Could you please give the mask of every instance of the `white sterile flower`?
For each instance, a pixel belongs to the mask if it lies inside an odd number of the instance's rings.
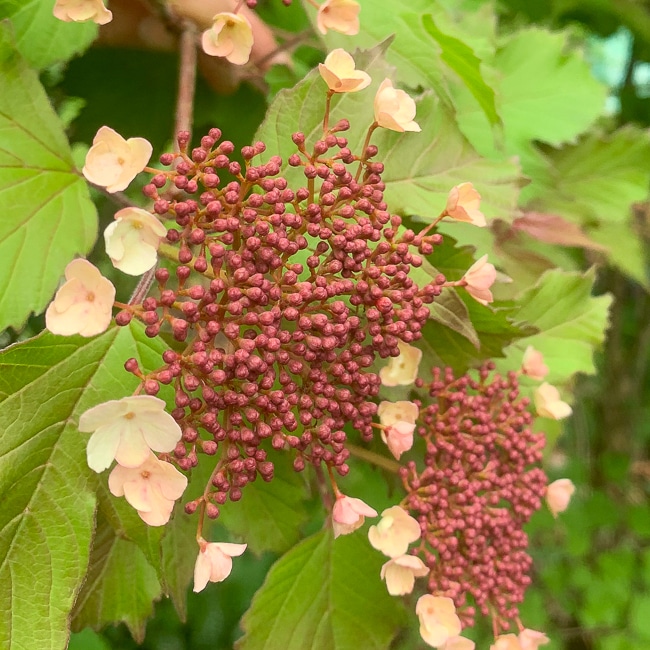
[[[575,491],[575,486],[570,479],[565,478],[554,481],[547,486],[546,496],[546,500],[549,510],[556,519],[558,514],[565,511],[568,507],[572,496]]]
[[[381,579],[385,580],[388,591],[390,595],[397,596],[408,594],[412,592],[414,586],[415,578],[426,576],[429,572],[429,570],[420,558],[412,555],[401,555],[403,556],[393,558],[383,565],[381,569]]]
[[[506,634],[496,636],[495,643],[490,646],[490,650],[522,650],[521,645],[517,636],[513,634]]]
[[[151,156],[153,150],[152,146],[146,139],[137,137],[126,140],[110,127],[102,126],[98,131],[93,140],[93,145],[87,153],[83,173],[86,179],[92,183],[105,188],[110,194],[125,189],[135,177],[139,173],[145,168]]]
[[[196,592],[202,591],[209,582],[220,582],[226,579],[230,575],[232,568],[232,557],[241,556],[247,548],[247,544],[223,543],[209,543],[200,538],[199,542],[200,550],[195,564],[194,577],[194,584],[193,591]]]
[[[558,420],[566,418],[572,414],[572,409],[569,404],[561,400],[559,390],[554,386],[546,382],[537,388],[534,394],[534,399],[535,407],[539,416]]]
[[[493,296],[490,288],[494,283],[496,279],[496,270],[493,264],[487,262],[488,255],[486,254],[473,264],[464,275],[463,280],[467,283],[465,288],[470,295],[480,303],[486,305],[493,302]]]
[[[462,628],[454,603],[451,598],[426,594],[417,599],[416,610],[420,623],[420,635],[427,644],[436,648],[443,645],[451,638],[459,635]]]
[[[106,251],[115,267],[130,275],[141,275],[153,267],[157,261],[157,251],[162,238],[166,235],[167,231],[161,222],[149,212],[142,209],[129,207],[118,211],[115,215],[115,221],[106,228],[104,235]]]
[[[422,356],[422,351],[415,347],[400,341],[398,345],[400,353],[398,357],[391,357],[388,361],[387,365],[380,369],[379,376],[383,385],[389,387],[400,385],[409,385],[413,383],[417,377],[419,366]]]
[[[461,636],[455,636],[447,639],[447,641],[441,646],[440,646],[439,650],[475,650],[475,643],[469,639]]]
[[[224,57],[231,63],[237,65],[243,65],[248,62],[254,41],[252,26],[245,16],[228,12],[223,12],[214,16],[211,28],[205,31],[202,36],[202,48],[205,53],[212,56]]]
[[[543,354],[535,349],[531,346],[528,346],[525,351],[522,363],[522,370],[524,374],[536,380],[543,380],[549,372],[549,368],[544,362]]]
[[[337,498],[332,511],[332,522],[335,538],[343,534],[349,534],[353,532],[363,525],[366,516],[376,517],[378,513],[364,502],[360,499],[346,496],[341,494]]]
[[[547,635],[542,632],[526,628],[519,633],[518,637],[521,648],[521,650],[538,650],[539,646],[544,645],[550,642],[550,640]]]
[[[449,193],[445,211],[446,215],[458,221],[471,223],[479,227],[486,227],[486,220],[484,214],[479,210],[481,197],[471,182],[466,182],[453,187]]]
[[[386,555],[393,558],[404,555],[407,551],[409,544],[419,539],[421,535],[420,525],[416,519],[412,517],[400,506],[394,506],[382,511],[382,518],[379,523],[369,528],[368,537],[372,546]]]
[[[119,497],[124,496],[127,502],[138,511],[139,516],[150,526],[160,526],[167,523],[171,515],[176,500],[181,497],[187,485],[187,478],[168,462],[161,461],[150,451],[144,463],[137,467],[131,469],[117,464],[109,475],[108,483],[110,492],[115,496]]]
[[[391,81],[387,78],[381,83],[374,100],[374,111],[375,121],[380,127],[399,132],[411,131],[416,132],[421,131],[420,127],[413,119],[416,113],[416,106],[414,101],[406,92],[394,88]]]
[[[106,24],[112,20],[112,12],[107,9],[101,0],[56,0],[53,10],[53,15],[58,19],[67,22],[79,22],[92,21],[100,25]]]
[[[344,50],[339,48],[334,50],[328,55],[323,63],[319,64],[319,71],[321,76],[328,86],[330,90],[336,93],[357,92],[367,87],[371,82],[371,78],[367,73],[355,69],[355,63],[353,58],[349,53]]]
[[[58,290],[52,303],[48,306],[45,316],[47,329],[52,333],[67,336],[75,334],[90,337],[105,331],[111,322],[113,305],[115,297],[115,288],[109,280],[102,276],[98,269],[85,259],[75,259],[67,265],[65,271],[66,282]]]
[[[416,404],[406,401],[400,401],[393,403],[382,400],[377,411],[381,423],[386,428],[381,430],[381,437],[395,458],[399,459],[402,453],[411,449],[413,445],[413,435],[416,427],[415,422],[419,414],[419,409]]]
[[[319,8],[317,14],[317,27],[322,34],[326,34],[329,29],[339,32],[346,35],[356,35],[359,31],[359,20],[358,15],[360,11],[360,4],[354,0],[326,0]]]
[[[106,402],[93,407],[81,415],[79,421],[79,430],[83,432],[94,432],[88,441],[87,452],[88,466],[98,473],[109,467],[114,458],[122,466],[133,469],[143,464],[150,455],[150,450],[161,452],[171,452],[181,437],[182,433],[179,425],[165,409],[165,401],[149,395],[139,395]]]

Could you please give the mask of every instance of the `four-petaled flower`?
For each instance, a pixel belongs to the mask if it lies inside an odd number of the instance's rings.
[[[421,534],[420,523],[399,506],[394,506],[383,511],[379,524],[369,527],[368,538],[372,546],[386,555],[393,558],[401,556],[407,552],[409,544],[420,538]]]
[[[329,29],[339,32],[346,35],[356,35],[359,31],[359,17],[360,7],[359,3],[354,0],[326,0],[319,8],[317,14],[317,27],[322,34],[326,34]]]
[[[150,450],[161,452],[171,452],[182,435],[180,427],[170,414],[165,411],[165,401],[149,395],[139,395],[106,402],[93,407],[81,415],[79,421],[79,430],[83,432],[94,432],[87,444],[87,457],[89,467],[97,472],[101,472],[110,466],[113,459],[125,468],[138,468],[150,457]]]
[[[518,636],[521,650],[538,650],[539,646],[544,645],[550,642],[550,640],[544,633],[534,630],[526,628],[520,632]]]
[[[157,218],[147,211],[139,208],[129,207],[119,210],[115,215],[115,221],[108,226],[104,233],[106,252],[109,256],[114,266],[123,272],[134,276],[143,274],[156,264],[158,247],[167,230]]]
[[[422,350],[401,341],[398,344],[400,354],[396,357],[391,357],[386,365],[380,369],[379,376],[383,385],[389,387],[401,385],[409,385],[413,383],[417,377],[419,366],[422,356]]]
[[[462,628],[453,600],[447,597],[425,594],[418,599],[416,606],[416,613],[419,617],[421,638],[429,645],[436,647],[443,645],[448,639],[459,635]]]
[[[408,594],[412,592],[416,577],[421,577],[426,576],[429,572],[428,568],[420,558],[412,555],[404,555],[393,558],[383,565],[380,573],[381,579],[385,580],[387,589],[390,595],[397,596]]]
[[[328,86],[331,91],[336,93],[357,92],[367,87],[371,82],[371,78],[367,73],[355,69],[355,63],[353,58],[349,53],[344,50],[339,48],[334,50],[328,55],[323,63],[319,64],[319,71],[321,76]]]
[[[115,496],[119,497],[124,496],[127,502],[136,509],[140,517],[150,526],[161,526],[167,523],[171,515],[175,501],[181,497],[187,485],[187,478],[169,463],[158,459],[153,453],[149,452],[147,459],[138,467],[124,467],[120,465],[116,465],[109,475],[108,484],[110,492]]]
[[[449,193],[445,211],[446,215],[458,221],[471,223],[477,226],[482,227],[486,226],[486,220],[484,215],[479,209],[481,196],[471,182],[466,182],[453,187]]]
[[[199,541],[200,550],[195,564],[194,575],[194,584],[193,591],[198,592],[204,589],[209,582],[220,582],[226,579],[230,575],[232,568],[232,557],[241,556],[246,549],[247,544],[223,543],[216,542],[210,543],[201,538]]]
[[[379,404],[377,413],[381,423],[385,428],[381,430],[381,438],[387,445],[389,449],[396,459],[400,458],[401,454],[411,449],[413,445],[413,436],[415,429],[415,422],[419,414],[419,409],[416,404],[406,401],[399,401],[394,403],[383,401]]]
[[[421,130],[418,124],[413,120],[416,113],[416,106],[414,101],[406,92],[394,88],[390,79],[385,79],[380,86],[374,100],[374,111],[375,121],[378,126],[399,132],[412,131],[417,133]]]
[[[534,394],[534,399],[535,407],[539,416],[557,420],[565,418],[572,414],[572,409],[569,404],[561,400],[559,390],[555,387],[545,382],[537,388]]]
[[[126,140],[110,127],[102,126],[98,131],[93,140],[93,145],[87,153],[83,170],[84,177],[92,183],[105,188],[110,193],[124,190],[138,174],[145,168],[152,154],[152,146],[145,138],[137,137]]]
[[[214,16],[212,26],[202,34],[202,47],[205,53],[212,56],[224,57],[231,63],[237,65],[243,65],[248,62],[253,44],[253,35],[252,26],[245,16],[228,12],[223,12]]]
[[[493,264],[487,262],[488,256],[484,255],[470,267],[463,277],[464,285],[468,293],[476,300],[480,303],[486,305],[493,302],[493,296],[490,288],[494,283],[496,279],[496,270]]]
[[[376,517],[378,513],[364,502],[357,498],[350,497],[340,494],[337,498],[332,511],[332,521],[335,538],[341,535],[348,534],[353,532],[363,525],[366,516]]]
[[[544,362],[543,354],[535,349],[531,346],[528,346],[525,351],[522,363],[522,372],[533,379],[542,381],[549,372],[549,368]]]
[[[47,329],[53,333],[67,336],[75,334],[90,337],[105,331],[111,322],[113,305],[115,297],[115,288],[109,280],[102,276],[98,269],[85,259],[75,259],[66,266],[65,273],[66,282],[58,290],[52,303],[48,306],[45,316]]]
[[[106,24],[112,20],[112,12],[106,8],[101,0],[56,0],[53,10],[53,15],[58,19],[67,22],[79,22],[92,21],[100,25]]]
[[[556,480],[547,486],[546,497],[547,504],[553,516],[556,518],[559,513],[563,512],[567,509],[575,489],[573,482],[569,479],[564,478]]]

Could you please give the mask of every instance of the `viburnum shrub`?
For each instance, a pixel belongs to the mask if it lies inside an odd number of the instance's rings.
[[[158,367],[142,367],[136,358],[124,359],[124,368],[140,381],[134,395],[88,408],[79,418],[78,430],[89,434],[86,460],[95,473],[112,467],[107,484],[114,497],[124,497],[148,526],[165,526],[195,467],[208,464],[210,477],[199,496],[184,501],[185,513],[196,516],[198,553],[194,577],[195,592],[226,578],[247,544],[205,540],[204,519],[218,519],[222,508],[236,508],[249,482],[272,482],[277,459],[288,454],[297,473],[313,468],[334,499],[329,518],[335,537],[350,534],[379,513],[370,504],[340,491],[336,480],[350,472],[348,436],[369,444],[377,434],[395,460],[405,496],[369,528],[369,544],[388,558],[380,573],[391,596],[420,592],[415,609],[424,643],[447,650],[468,650],[475,644],[460,634],[481,615],[491,619],[496,649],[531,650],[549,641],[543,633],[524,628],[517,610],[530,583],[531,562],[524,526],[546,498],[554,516],[566,509],[574,487],[566,478],[549,485],[541,466],[545,436],[532,428],[535,413],[519,388],[520,375],[541,382],[549,372],[541,353],[529,346],[519,371],[500,375],[491,361],[457,377],[450,368],[424,367],[418,343],[437,297],[455,287],[485,306],[492,302],[497,271],[485,254],[457,281],[416,273],[444,241],[436,226],[445,218],[485,227],[478,190],[468,181],[451,188],[437,219],[416,233],[385,202],[384,165],[372,134],[383,128],[417,137],[416,102],[386,77],[374,96],[374,118],[359,149],[350,147],[348,119],[330,120],[331,101],[335,94],[363,92],[372,81],[344,49],[334,49],[320,66],[324,111],[321,133],[311,139],[301,132],[292,133],[294,151],[285,160],[259,141],[237,150],[218,128],[211,128],[193,148],[189,131],[178,131],[174,150],[160,155],[161,168],[148,167],[153,147],[143,138],[126,139],[105,125],[96,134],[82,170],[86,178],[109,193],[120,192],[141,172],[151,175],[143,190],[149,207],[124,206],[104,233],[106,253],[119,271],[142,278],[130,301],[118,302],[113,285],[90,263],[79,258],[68,265],[64,282],[46,312],[47,328],[55,334],[93,336],[107,329],[113,316],[118,327],[140,320],[148,338],[174,341],[163,353]],[[200,40],[205,52],[237,64],[247,63],[254,42],[251,24],[237,9],[218,15]],[[359,5],[352,0],[329,0],[318,6],[318,29],[357,34]],[[555,387],[544,382],[533,400],[538,415],[559,420],[572,412]],[[111,20],[102,4],[58,0],[55,15],[64,20]],[[381,400],[394,386],[408,391],[411,399]],[[157,396],[164,385],[173,389],[173,409]],[[159,266],[159,256],[172,262]]]

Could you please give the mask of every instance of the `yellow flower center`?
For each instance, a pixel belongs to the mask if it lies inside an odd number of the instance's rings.
[[[95,295],[92,291],[89,291],[86,298],[87,302],[94,302],[96,296]]]
[[[145,479],[148,479],[150,476],[150,472],[146,470],[145,470],[141,472],[141,477]]]
[[[133,412],[129,412],[123,416],[125,417],[123,418],[127,419],[131,419],[135,418],[135,413]]]

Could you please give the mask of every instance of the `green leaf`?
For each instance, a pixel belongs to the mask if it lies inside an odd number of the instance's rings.
[[[584,131],[601,115],[607,91],[593,76],[587,64],[577,50],[570,51],[568,33],[553,33],[537,27],[516,31],[502,46],[491,63],[500,74],[501,82],[496,88],[499,110],[503,121],[507,153],[520,153],[520,148],[534,139],[555,145],[571,141]],[[484,114],[474,101],[461,102],[462,93],[469,94],[464,88],[455,89],[455,98],[459,108],[458,119],[464,132],[483,154],[493,152],[493,143],[489,126]]]
[[[386,185],[385,198],[391,211],[401,213],[421,214],[423,222],[437,217],[446,204],[448,192],[454,185],[471,180],[483,197],[482,208],[488,217],[510,219],[518,198],[519,174],[517,165],[510,161],[495,162],[482,159],[461,133],[449,113],[432,93],[419,99],[416,118],[422,129],[421,133],[396,133],[382,128],[374,132],[371,142],[379,147],[377,159],[387,166],[382,178]],[[308,147],[322,136],[322,117],[324,112],[326,87],[316,70],[292,89],[279,91],[255,137],[267,143],[267,150],[281,155],[286,162],[282,172],[293,184],[306,183],[302,170],[289,167],[285,160],[297,150],[291,140],[291,134],[299,130],[305,134]],[[330,125],[343,118],[350,119],[352,129],[344,134],[353,153],[361,150],[368,128],[374,120],[372,99],[382,79],[391,72],[382,55],[387,43],[373,50],[355,55],[357,67],[368,72],[375,79],[368,90],[333,97]]]
[[[12,26],[17,49],[31,66],[41,70],[57,62],[66,61],[74,56],[83,52],[97,36],[98,29],[96,24],[91,21],[83,23],[61,21],[55,18],[52,12],[54,0],[0,0],[0,20],[8,18]]]
[[[591,297],[595,274],[593,269],[585,274],[564,272],[558,269],[545,273],[535,286],[524,293],[517,301],[519,308],[515,315],[517,319],[526,322],[538,329],[538,333],[516,342],[506,350],[507,360],[496,364],[501,371],[520,368],[523,353],[529,345],[542,352],[550,371],[546,379],[553,384],[566,384],[577,371],[592,375],[596,371],[593,361],[593,350],[602,344],[608,324],[609,310],[613,298],[609,295]]]
[[[433,15],[423,15],[422,20],[425,29],[441,48],[441,59],[460,77],[483,110],[489,122],[494,125],[500,123],[500,119],[496,109],[494,90],[484,81],[481,71],[481,61],[475,54],[471,47],[459,39],[444,33],[435,22]]]
[[[303,478],[293,470],[291,459],[286,455],[273,457],[275,470],[273,480],[267,484],[259,479],[243,488],[241,500],[234,504],[227,504],[222,507],[219,521],[234,535],[241,537],[248,543],[250,550],[258,554],[264,551],[285,552],[300,540],[301,528],[308,517],[304,504],[306,492]]]
[[[196,537],[197,525],[198,521],[196,516],[189,516],[184,512],[183,505],[179,502],[176,506],[172,518],[165,528],[165,534],[162,541],[163,583],[165,592],[171,599],[180,619],[184,622],[187,618],[187,590],[192,580],[198,548]]]
[[[146,340],[140,325],[114,329],[92,339],[55,336],[46,332],[31,340],[12,346],[0,354],[0,492],[0,602],[8,604],[0,609],[0,647],[12,650],[35,648],[42,650],[59,650],[65,647],[69,632],[67,618],[86,571],[94,522],[95,498],[92,491],[97,480],[86,464],[86,435],[78,433],[76,424],[80,413],[100,402],[125,396],[135,388],[138,380],[123,370],[124,359],[140,356]]]
[[[237,645],[238,650],[269,650],[280,648],[287,650],[352,650],[356,648],[367,650],[386,650],[404,620],[404,611],[399,600],[391,598],[379,578],[380,568],[385,558],[372,550],[364,536],[358,533],[335,540],[330,530],[325,530],[302,542],[279,560],[271,569],[264,584],[255,596],[251,607],[242,620],[245,635]]]
[[[65,266],[75,255],[86,253],[95,241],[97,232],[96,211],[89,197],[87,185],[75,170],[70,150],[59,119],[54,112],[36,75],[13,49],[6,26],[0,23],[0,67],[3,71],[3,88],[0,94],[0,131],[3,137],[0,153],[0,203],[12,209],[0,216],[0,285],[4,288],[0,295],[0,331],[9,326],[18,329],[23,326],[31,312],[41,312],[53,294]]]
[[[97,630],[108,623],[125,622],[137,643],[143,643],[146,626],[146,621],[153,613],[153,602],[163,594],[155,571],[138,546],[117,536],[111,525],[99,516],[86,580],[80,592],[72,614],[72,625],[75,632],[87,627],[91,627]]]

